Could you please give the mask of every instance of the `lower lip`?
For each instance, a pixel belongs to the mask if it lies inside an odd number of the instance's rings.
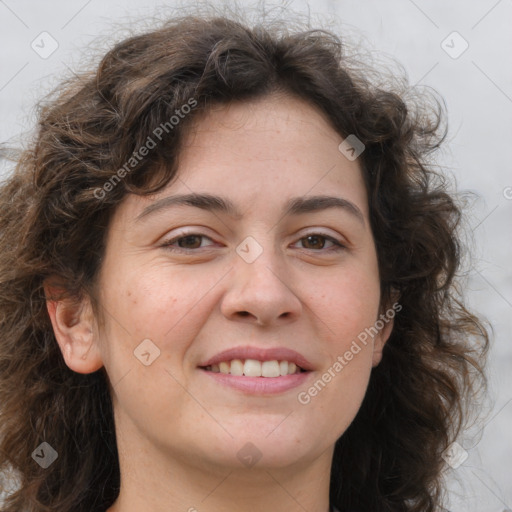
[[[260,395],[269,394],[275,394],[284,392],[304,384],[306,380],[312,372],[304,372],[278,377],[253,377],[237,376],[229,374],[218,373],[200,369],[203,372],[220,384],[228,386],[232,388],[252,394]]]

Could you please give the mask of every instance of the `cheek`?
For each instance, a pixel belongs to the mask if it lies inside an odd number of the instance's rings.
[[[319,414],[331,411],[333,422],[341,435],[356,414],[365,395],[371,371],[373,350],[372,339],[364,334],[366,329],[373,325],[377,319],[380,295],[380,285],[375,261],[355,261],[330,276],[311,298],[310,306],[320,320],[318,324],[326,334],[324,347],[327,352],[329,362],[319,376],[319,380],[303,396],[304,402],[311,400],[313,408],[317,408]]]
[[[175,359],[182,354],[201,327],[203,317],[208,314],[208,293],[218,280],[218,276],[212,276],[205,272],[183,272],[160,265],[141,267],[135,271],[120,267],[103,282],[103,304],[107,314],[107,329],[105,333],[110,352],[124,350],[127,356],[133,356],[133,350],[145,339],[150,339],[160,350],[162,356],[167,357],[170,351]]]
[[[356,270],[347,268],[331,274],[322,279],[308,295],[308,306],[324,325],[328,337],[337,350],[341,350],[361,333],[366,328],[374,324],[378,316],[378,311],[380,295],[380,285],[376,274],[371,267],[362,267]]]
[[[117,398],[129,415],[142,425],[147,420],[154,424],[169,425],[172,421],[164,404],[172,402],[175,409],[184,407],[188,397],[180,384],[186,380],[183,364],[191,341],[195,339],[209,311],[208,292],[218,280],[191,279],[190,273],[171,272],[170,268],[165,269],[160,266],[143,271],[141,266],[136,273],[121,267],[103,282],[103,301],[107,319],[105,329],[102,335],[105,341],[104,362],[110,380],[113,384]],[[145,365],[142,353],[149,352],[149,365]]]
[[[325,353],[325,366],[318,372],[318,376],[311,386],[301,390],[298,400],[305,411],[318,417],[322,417],[329,421],[338,437],[345,431],[357,413],[366,392],[372,367],[373,344],[371,338],[363,338],[366,329],[374,324],[377,318],[380,288],[377,278],[370,272],[341,272],[324,282],[324,286],[310,295],[308,305],[313,313],[312,318],[316,325],[316,335],[324,341],[317,346]]]

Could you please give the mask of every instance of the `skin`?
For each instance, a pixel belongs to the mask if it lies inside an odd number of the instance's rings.
[[[350,161],[337,149],[343,139],[319,110],[301,100],[282,95],[215,108],[194,123],[181,153],[178,177],[153,197],[127,196],[115,212],[108,232],[106,252],[99,278],[101,317],[95,315],[87,297],[80,305],[67,300],[47,304],[58,343],[69,368],[80,373],[93,372],[104,366],[110,379],[121,468],[121,492],[110,512],[226,511],[328,512],[329,477],[334,445],[356,415],[366,391],[372,367],[377,365],[392,328],[392,320],[305,406],[296,399],[326,372],[365,328],[372,326],[385,309],[379,308],[380,286],[376,252],[369,222],[366,192],[358,160]],[[222,350],[241,345],[292,348],[305,356],[315,367],[304,386],[271,396],[250,395],[216,383],[197,366]],[[239,217],[189,206],[172,206],[135,220],[144,208],[171,194],[212,193],[231,200],[243,215]],[[364,220],[342,208],[330,208],[304,214],[283,216],[282,208],[289,198],[323,194],[340,197],[356,205]],[[255,239],[264,252],[249,264],[234,250],[248,235]],[[144,365],[133,354],[143,339],[151,339],[161,353],[149,366]],[[248,441],[256,446],[262,458],[251,467],[242,465],[236,454]],[[206,237],[182,240],[182,252],[174,252],[161,245],[183,234],[184,229]],[[346,246],[337,252],[329,238],[309,239],[305,236],[321,233]]]

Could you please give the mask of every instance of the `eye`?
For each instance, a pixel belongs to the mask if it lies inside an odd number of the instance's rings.
[[[205,235],[197,233],[186,233],[176,237],[163,243],[162,246],[163,247],[170,250],[174,250],[178,251],[182,249],[186,251],[187,250],[192,250],[200,248],[205,246],[201,243],[201,239],[205,239],[212,240]]]
[[[211,246],[213,244],[203,244],[202,241],[207,240],[213,241],[208,236],[198,233],[182,233],[181,235],[164,242],[161,246],[172,251],[193,251],[205,247]],[[347,248],[333,237],[320,233],[311,233],[301,238],[297,241],[303,243],[303,248],[308,250],[329,252],[342,250]],[[327,241],[330,245],[326,249]]]
[[[305,236],[300,238],[298,242],[306,241],[306,245],[309,245],[309,247],[304,247],[305,249],[316,250],[314,251],[325,249],[325,245],[326,241],[330,242],[331,246],[324,252],[331,251],[331,250],[336,251],[345,249],[345,246],[333,237],[319,233],[310,233]]]

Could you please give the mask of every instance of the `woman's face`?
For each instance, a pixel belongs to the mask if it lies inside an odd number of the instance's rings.
[[[143,447],[188,464],[234,466],[257,464],[266,467],[282,467],[331,457],[333,445],[354,418],[365,393],[372,365],[377,364],[391,324],[362,344],[360,335],[379,320],[379,279],[376,253],[370,228],[365,188],[358,160],[348,160],[338,148],[343,139],[314,107],[287,96],[216,107],[193,125],[181,155],[177,179],[154,197],[128,196],[116,211],[110,226],[99,282],[101,308],[106,324],[96,328],[99,351],[111,383],[118,439],[138,439]],[[277,377],[235,375],[241,372],[287,373],[283,361],[296,362],[310,371]],[[318,195],[337,199],[338,207],[330,200],[307,202]],[[193,194],[197,197],[195,204],[178,199]]]

